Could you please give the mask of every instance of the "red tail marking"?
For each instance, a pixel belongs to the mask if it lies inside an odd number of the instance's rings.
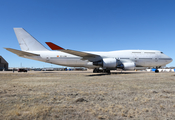
[[[47,45],[53,50],[63,50],[65,49],[61,47],[54,44],[50,42],[46,42]]]

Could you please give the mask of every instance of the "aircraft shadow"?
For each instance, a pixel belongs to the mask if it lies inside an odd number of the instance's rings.
[[[111,72],[111,74],[140,74],[147,73],[149,72]]]
[[[99,73],[100,74],[96,74],[86,75],[87,76],[102,76],[107,75],[111,75],[111,74]]]
[[[57,73],[55,72],[40,72],[43,73]]]
[[[86,76],[98,76],[111,75],[124,74],[137,74],[150,73],[148,72],[111,72],[111,74],[103,73],[101,73],[97,74],[99,73],[88,75]]]

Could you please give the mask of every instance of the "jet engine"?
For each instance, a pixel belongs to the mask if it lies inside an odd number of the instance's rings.
[[[136,66],[134,62],[127,62],[129,63],[125,62],[127,63],[123,63],[123,69],[126,70],[134,70]]]
[[[93,65],[100,66],[106,69],[116,69],[118,64],[118,60],[115,58],[105,58],[100,61],[94,62],[93,61]]]

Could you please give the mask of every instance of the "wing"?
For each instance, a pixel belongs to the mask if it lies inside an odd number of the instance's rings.
[[[14,49],[10,48],[3,48],[13,53],[18,55],[19,56],[41,56],[39,54],[29,53],[31,52],[26,52]]]
[[[90,53],[78,51],[67,49],[65,49],[50,42],[46,42],[47,45],[53,50],[61,50],[59,51],[63,52],[77,56],[82,57],[82,60],[88,60],[92,62],[101,60],[102,59],[100,55],[98,55]]]

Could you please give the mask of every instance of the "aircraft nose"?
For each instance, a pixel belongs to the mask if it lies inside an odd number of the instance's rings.
[[[168,60],[167,58],[168,62],[169,63],[170,63],[174,60],[168,56],[167,55]]]
[[[164,54],[163,57],[166,61],[167,63],[168,64],[172,62],[174,60],[172,58]]]

